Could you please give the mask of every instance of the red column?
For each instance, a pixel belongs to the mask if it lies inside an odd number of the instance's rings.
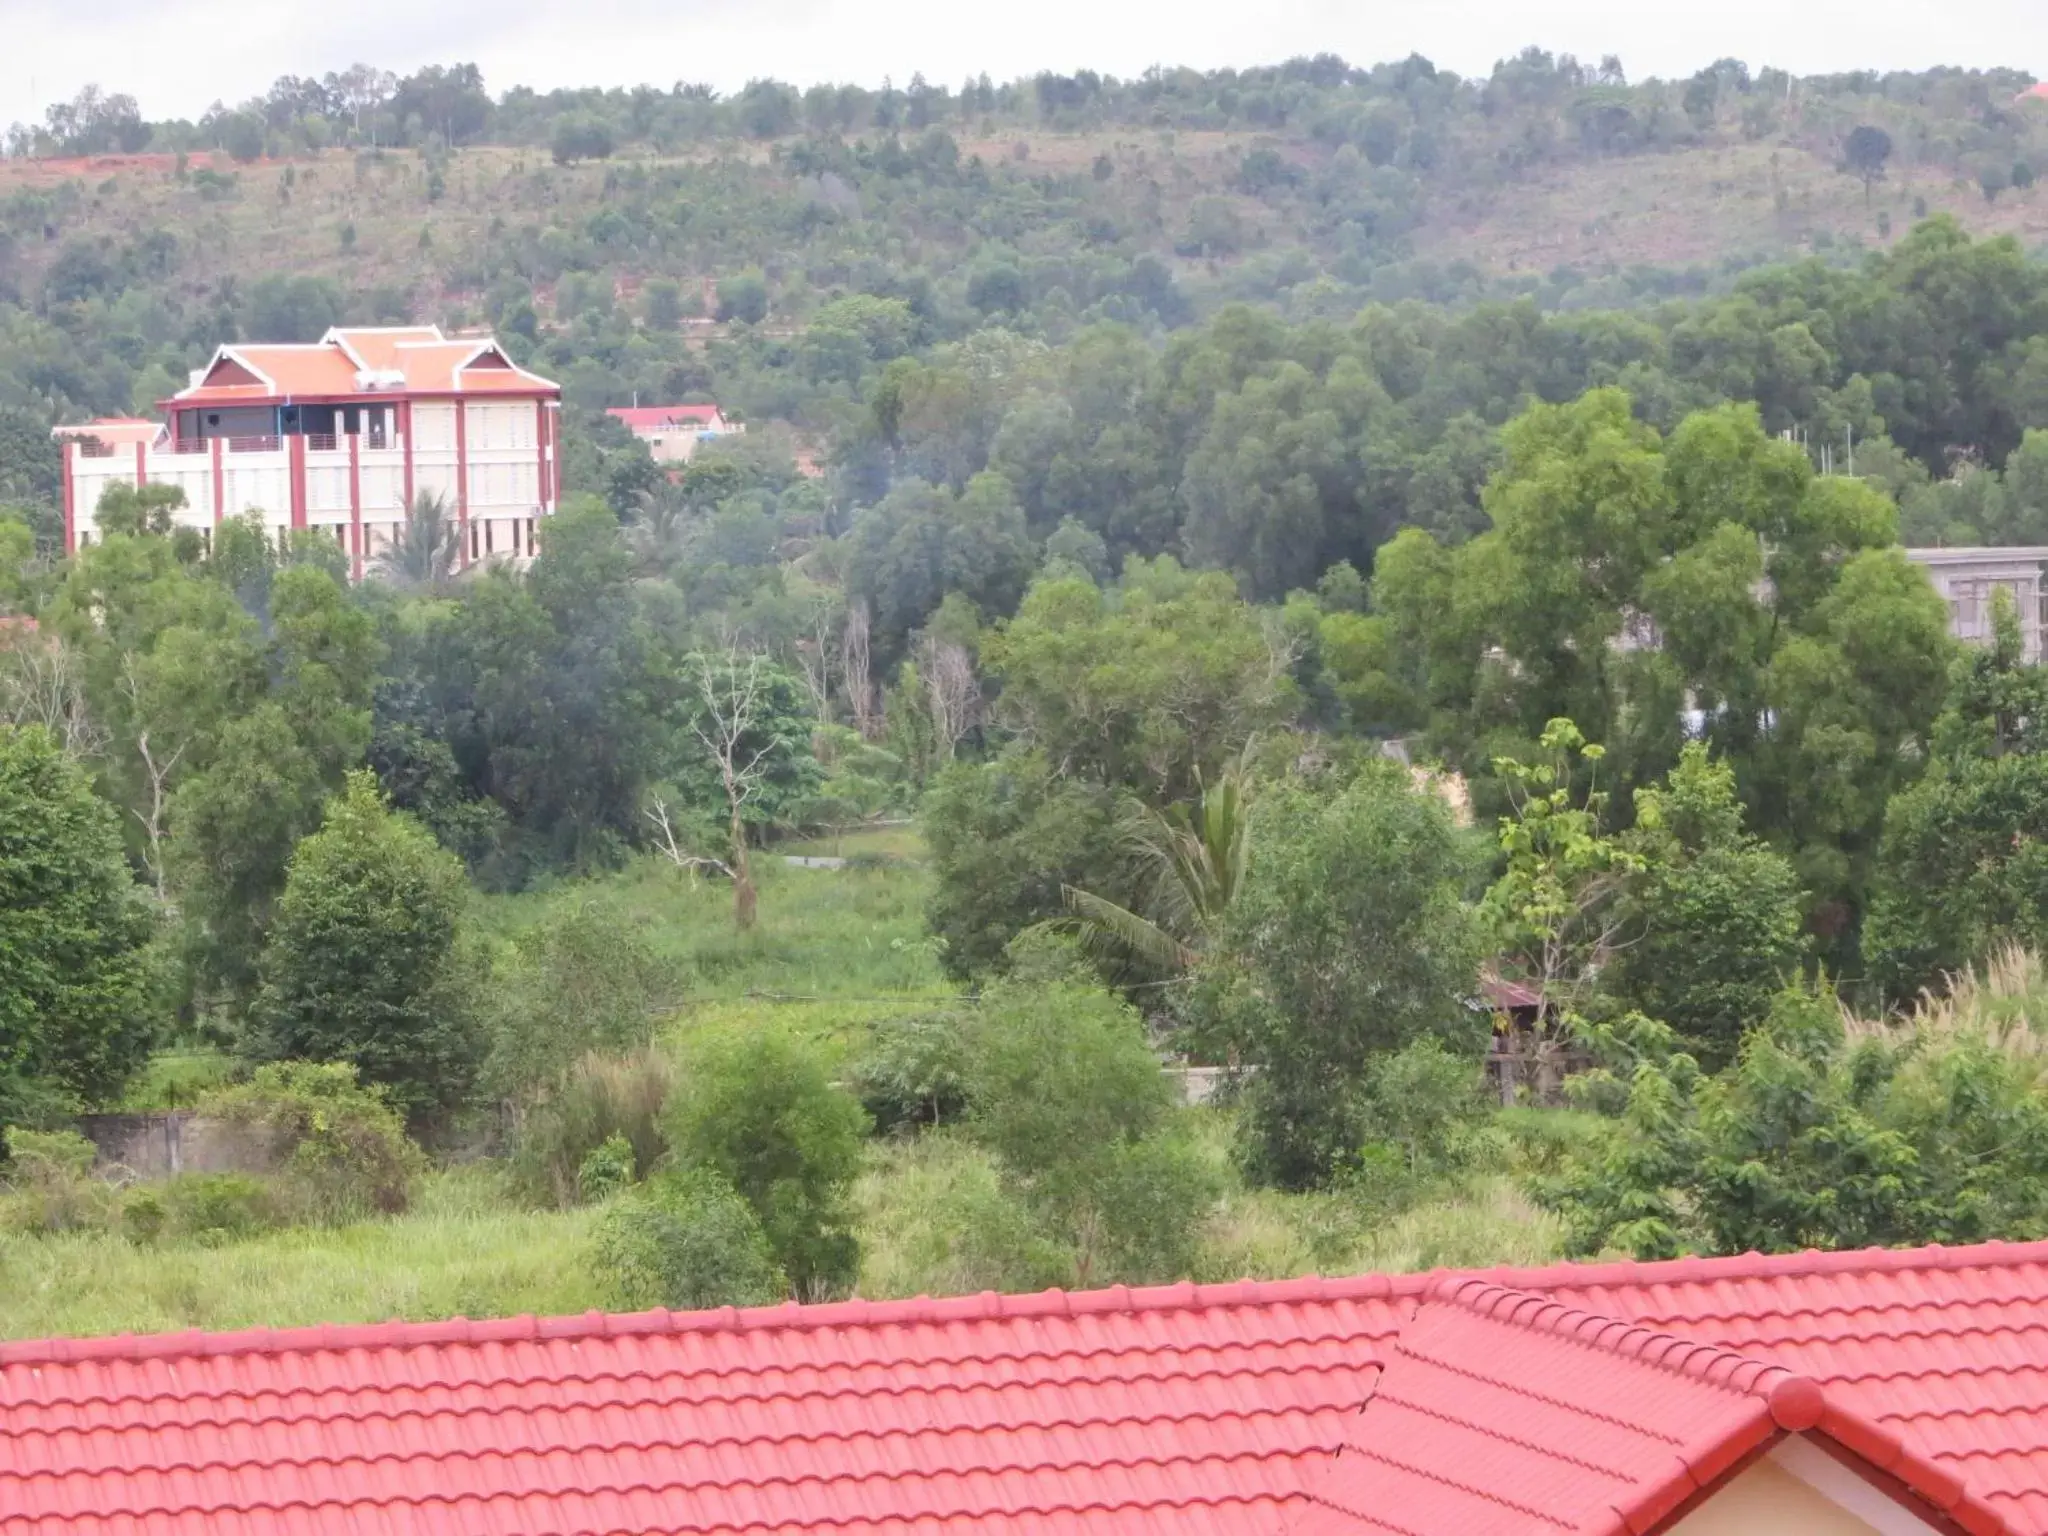
[[[537,502],[544,506],[548,503],[551,471],[550,464],[550,427],[546,402],[542,399],[536,399],[536,415],[538,464],[537,468],[536,489]]]
[[[458,566],[466,566],[469,558],[466,403],[458,397],[454,402],[455,418],[456,470],[455,487],[459,545]]]
[[[360,581],[363,577],[363,528],[360,468],[360,435],[350,434],[348,438],[350,460],[349,467],[349,488],[351,511],[351,529],[350,540],[353,580]]]
[[[138,491],[147,484],[147,469],[146,464],[147,444],[139,441],[135,446],[135,481]]]
[[[76,509],[76,488],[75,483],[79,446],[78,439],[66,437],[63,441],[62,456],[63,484],[63,506],[66,554],[74,554],[77,548]]]
[[[217,529],[224,517],[225,495],[223,457],[223,440],[217,436],[210,440],[210,452],[212,495],[212,512],[214,525]]]
[[[409,519],[414,495],[414,447],[411,402],[402,400],[396,407],[398,428],[401,437],[403,462],[403,495],[405,515]]]
[[[290,490],[290,525],[294,530],[307,527],[306,441],[303,435],[295,434],[287,437]]]
[[[561,420],[560,406],[557,402],[547,406],[551,427],[551,445],[553,449],[553,499],[551,505],[558,509],[562,498],[563,490],[563,461],[560,426]]]

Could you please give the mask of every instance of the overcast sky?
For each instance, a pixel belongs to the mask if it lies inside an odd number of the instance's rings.
[[[1329,50],[1361,64],[1418,53],[1468,75],[1531,43],[1591,60],[1615,52],[1633,77],[1686,74],[1726,54],[1803,73],[1956,65],[2015,67],[2048,77],[2048,0],[1713,0],[1698,5],[1644,0],[1182,0],[558,0],[343,0],[335,5],[228,0],[0,0],[0,124],[33,117],[90,81],[137,96],[147,117],[196,116],[217,98],[233,103],[262,92],[280,74],[322,74],[360,60],[402,72],[426,63],[476,61],[495,95],[510,86],[671,84],[680,78],[732,89],[761,74],[798,82],[907,80],[915,70],[952,85],[982,70],[999,79],[1086,67],[1127,77],[1155,64],[1248,65]]]

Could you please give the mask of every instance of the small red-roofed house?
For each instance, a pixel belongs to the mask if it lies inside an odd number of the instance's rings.
[[[744,432],[744,424],[728,419],[717,404],[680,404],[660,406],[611,408],[606,414],[622,423],[647,446],[657,463],[688,463],[702,443]]]
[[[0,1536],[326,1536],[565,1536],[774,1533],[784,1536],[1886,1536],[2048,1536],[2048,1243],[1495,1271],[757,1309],[20,1342],[0,1345]]]

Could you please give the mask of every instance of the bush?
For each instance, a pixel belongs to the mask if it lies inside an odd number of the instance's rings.
[[[1424,1039],[1373,1062],[1361,1092],[1360,1117],[1367,1133],[1356,1172],[1348,1181],[1350,1190],[1381,1211],[1403,1211],[1440,1189],[1445,1181],[1466,1172],[1488,1150],[1508,1151],[1505,1132],[1488,1141],[1483,1132],[1489,1121],[1480,1068],[1469,1058],[1452,1053],[1436,1040]]]
[[[658,1010],[678,998],[682,985],[674,967],[657,958],[637,933],[591,902],[578,902],[516,936],[509,954],[495,967],[491,985],[497,998],[491,1050],[484,1074],[484,1089],[498,1099],[515,1099],[554,1084],[589,1052],[624,1057],[649,1043]]]
[[[584,160],[609,158],[615,150],[614,136],[609,126],[595,119],[568,117],[557,123],[551,142],[551,156],[556,163],[565,165]]]
[[[95,1148],[87,1138],[71,1131],[35,1132],[12,1126],[3,1132],[9,1157],[0,1166],[6,1174],[0,1185],[0,1229],[30,1235],[106,1227],[118,1206],[118,1191],[93,1175]]]
[[[262,1179],[238,1173],[184,1175],[161,1186],[161,1191],[131,1191],[122,1213],[124,1227],[144,1241],[150,1240],[138,1230],[150,1221],[145,1196],[155,1196],[160,1217],[156,1222],[157,1232],[211,1246],[242,1240],[287,1225],[284,1204],[276,1187]]]
[[[1221,1191],[1212,1167],[1168,1119],[1173,1092],[1133,1010],[1100,989],[1059,973],[1056,960],[1034,949],[1019,955],[1019,974],[991,989],[970,1038],[970,1129],[997,1157],[1008,1181],[1073,1256],[1077,1284],[1166,1280],[1192,1272],[1200,1233]]]
[[[380,1088],[360,1085],[354,1068],[346,1064],[279,1063],[260,1067],[248,1082],[217,1091],[201,1101],[199,1112],[241,1128],[274,1160],[280,1206],[292,1219],[337,1224],[375,1214],[392,1214],[406,1209],[414,1180],[424,1168],[424,1157],[406,1136],[401,1117]]]
[[[584,1158],[578,1170],[577,1183],[579,1194],[586,1203],[600,1203],[631,1186],[636,1178],[636,1160],[632,1144],[622,1135],[614,1133]]]
[[[609,1306],[620,1311],[664,1307],[677,1310],[770,1303],[786,1295],[789,1287],[754,1208],[728,1184],[703,1168],[662,1175],[614,1202],[599,1221],[593,1263]]]
[[[596,1150],[615,1138],[625,1140],[631,1151],[632,1165],[643,1177],[666,1156],[668,1145],[662,1122],[675,1075],[668,1057],[651,1047],[623,1056],[586,1055],[544,1099],[525,1110],[511,1162],[515,1185],[530,1199],[567,1207],[587,1197],[582,1190],[582,1169]]]
[[[909,1131],[959,1120],[966,1108],[966,1048],[959,1018],[949,1014],[930,1014],[876,1025],[868,1047],[848,1073],[851,1086],[880,1132]]]
[[[717,1034],[697,1045],[667,1116],[670,1145],[681,1168],[707,1170],[732,1186],[756,1212],[774,1256],[800,1297],[815,1298],[848,1288],[858,1271],[859,1252],[845,1196],[860,1170],[867,1118],[856,1099],[833,1086],[816,1052],[776,1030],[746,1034]]]
[[[884,1168],[863,1184],[868,1197],[862,1226],[867,1239],[860,1292],[867,1296],[958,1295],[982,1291],[1025,1292],[1075,1284],[1075,1254],[1046,1234],[1035,1210],[1023,1200],[990,1154],[964,1135],[946,1129],[887,1150]]]

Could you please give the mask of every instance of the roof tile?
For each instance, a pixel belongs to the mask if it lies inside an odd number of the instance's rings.
[[[1640,1520],[1725,1471],[1747,1446],[1807,1420],[1878,1457],[1926,1497],[1949,1500],[1963,1529],[2048,1536],[2048,1244],[1574,1267],[1444,1277],[1380,1276],[721,1311],[336,1327],[0,1345],[0,1536],[362,1531],[376,1533],[804,1530],[856,1536],[1271,1533],[1490,1536]],[[1341,1492],[1363,1467],[1402,1495],[1368,1510]],[[1503,1470],[1519,1510],[1486,1493]],[[1327,1476],[1341,1503],[1310,1503]]]

